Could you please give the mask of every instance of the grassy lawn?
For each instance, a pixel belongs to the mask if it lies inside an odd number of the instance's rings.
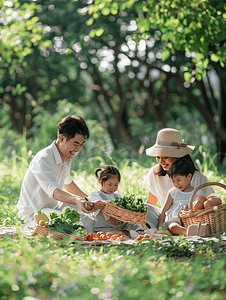
[[[94,246],[86,245],[81,247],[80,242],[71,243],[68,239],[61,242],[44,238],[40,239],[36,237],[29,239],[22,237],[18,227],[18,238],[12,238],[6,235],[0,242],[0,299],[16,299],[20,300],[45,299],[104,299],[121,300],[134,299],[138,300],[155,299],[226,299],[226,246],[221,241],[215,242],[211,241],[189,242],[181,238],[176,243],[167,237],[161,241],[150,241],[150,243],[133,246],[116,245],[112,246]],[[19,196],[21,183],[28,165],[25,159],[15,156],[9,160],[5,160],[0,163],[0,225],[19,227],[16,205]],[[122,194],[137,194],[145,200],[147,192],[142,185],[144,178],[151,165],[144,166],[137,161],[119,161],[117,164],[123,176],[118,191]],[[93,175],[94,168],[106,162],[96,162],[99,158],[94,158],[86,161],[86,165],[82,167],[77,165],[81,169],[79,173],[74,172],[74,179],[82,189],[88,193],[95,189],[99,189],[99,186]],[[224,175],[220,174],[212,164],[210,169],[207,161],[199,165],[199,169],[212,181],[221,182],[225,184]],[[215,189],[222,200],[226,204],[225,191],[217,187]]]

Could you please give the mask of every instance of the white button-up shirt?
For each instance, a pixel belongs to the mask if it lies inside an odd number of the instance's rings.
[[[28,170],[24,178],[21,189],[20,197],[18,202],[17,207],[19,211],[18,216],[26,222],[29,222],[33,215],[36,211],[46,207],[55,209],[58,205],[60,201],[53,199],[53,194],[55,189],[62,189],[65,183],[67,185],[72,182],[72,178],[70,174],[71,164],[71,160],[63,163],[59,152],[54,141],[51,145],[43,149],[36,154],[31,162]]]

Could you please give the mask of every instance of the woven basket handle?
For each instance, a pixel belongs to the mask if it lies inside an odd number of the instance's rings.
[[[199,186],[195,189],[194,190],[191,196],[188,208],[191,209],[192,207],[193,198],[197,191],[203,188],[204,187],[205,187],[209,186],[214,185],[224,188],[226,191],[226,186],[224,184],[216,182],[206,182],[208,183],[204,183]]]

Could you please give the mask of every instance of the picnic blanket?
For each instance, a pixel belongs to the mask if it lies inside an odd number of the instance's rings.
[[[82,241],[81,243],[82,245],[91,244],[113,244],[111,245],[120,244],[130,246],[134,245],[134,241],[138,235],[137,232],[135,236],[135,234],[133,235],[132,233],[132,238],[126,237],[124,241],[122,241],[118,242],[109,240],[103,241],[91,241],[93,242],[87,241]],[[18,238],[18,235],[16,231],[16,227],[1,227],[0,230],[0,239],[1,239],[7,234],[9,234],[11,238]],[[185,239],[192,242],[194,241],[203,240],[209,241],[210,240],[214,241],[218,243],[219,239],[214,236],[208,237],[191,236],[184,237],[184,240]],[[163,235],[156,234],[150,231],[147,233],[149,233],[153,240],[161,240],[163,236]],[[26,232],[21,230],[24,237],[29,238],[33,238],[32,233],[31,231],[26,231]],[[226,244],[226,234],[222,233],[220,236],[222,243]],[[171,236],[171,237],[175,242],[179,240],[179,236]]]

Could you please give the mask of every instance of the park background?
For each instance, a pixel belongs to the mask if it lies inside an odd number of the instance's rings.
[[[0,220],[2,225],[15,226],[19,224],[16,207],[23,177],[33,156],[57,138],[56,125],[64,115],[81,115],[86,121],[90,130],[90,137],[72,163],[72,171],[75,181],[87,194],[99,187],[93,175],[94,169],[109,164],[117,165],[122,173],[122,181],[119,190],[122,194],[136,194],[146,199],[147,193],[142,184],[145,176],[156,160],[144,154],[146,149],[154,144],[159,128],[170,127],[180,130],[186,143],[197,146],[191,155],[197,166],[210,180],[225,183],[226,149],[226,71],[225,67],[226,53],[226,1],[205,0],[117,1],[106,0],[84,1],[61,0],[47,1],[0,0],[0,191]],[[154,294],[156,299],[176,299],[182,297],[186,299],[207,299],[220,299],[225,297],[225,250],[220,243],[189,244],[182,240],[176,244],[168,240],[159,247],[154,243],[129,249],[119,248],[109,249],[103,248],[81,249],[75,245],[43,242],[34,239],[33,244],[21,239],[15,243],[8,237],[1,241],[1,276],[0,291],[1,299],[24,299],[28,296],[33,296],[37,299],[141,299],[149,299],[147,295]],[[225,204],[225,194],[221,189],[216,190]]]

